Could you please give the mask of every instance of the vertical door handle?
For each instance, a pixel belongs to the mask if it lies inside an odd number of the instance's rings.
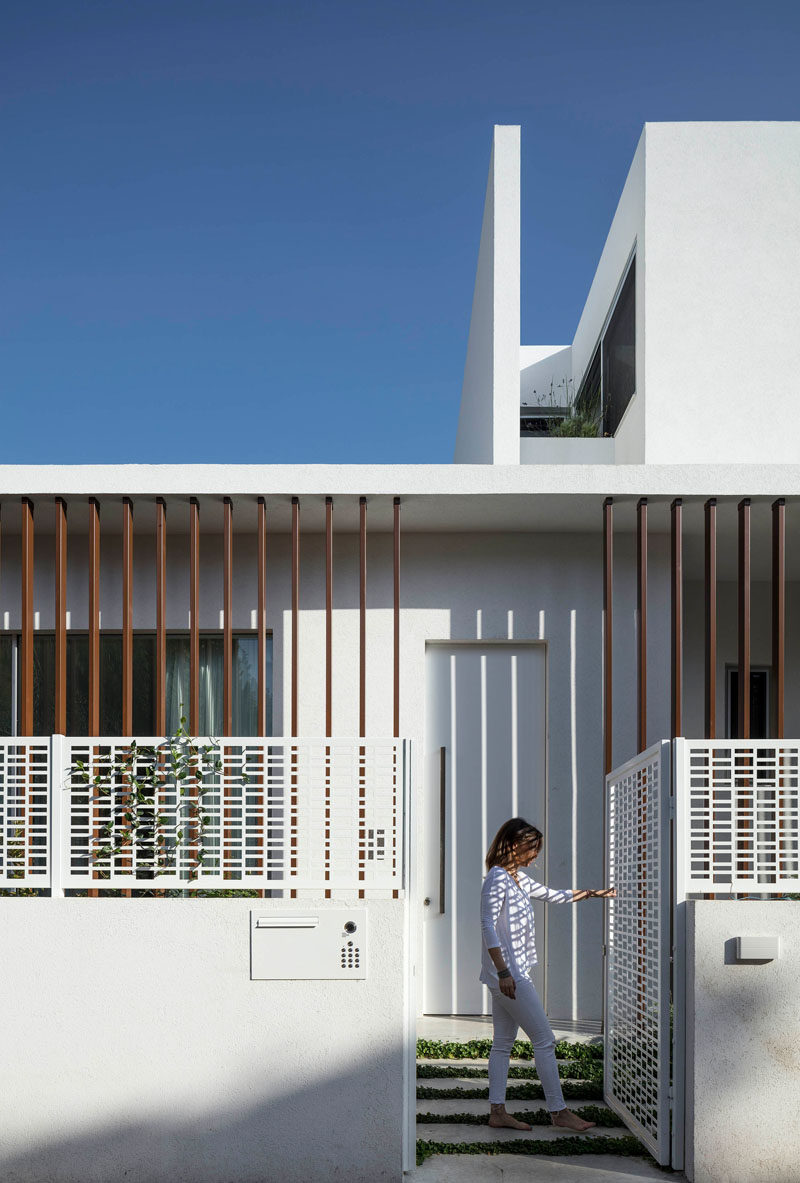
[[[443,745],[440,749],[440,836],[439,883],[439,911],[440,915],[445,913],[446,855],[446,749]]]

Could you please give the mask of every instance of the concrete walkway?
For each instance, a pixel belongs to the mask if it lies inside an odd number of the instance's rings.
[[[610,1167],[608,1155],[564,1156],[557,1157],[506,1155],[488,1156],[474,1155],[434,1156],[426,1160],[411,1177],[414,1183],[636,1183],[640,1180],[685,1181],[683,1173],[664,1173],[651,1161],[633,1158],[625,1160],[615,1157]]]

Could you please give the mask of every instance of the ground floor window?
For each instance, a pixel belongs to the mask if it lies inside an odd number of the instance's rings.
[[[765,667],[750,669],[750,738],[755,739],[769,738],[770,732],[769,669]],[[726,675],[727,737],[733,739],[739,738],[739,675],[737,666],[726,666]]]
[[[232,734],[249,737],[257,733],[258,643],[256,633],[239,633],[233,635],[232,688]],[[224,658],[222,634],[203,634],[200,638],[200,671],[199,730],[201,735],[219,736],[222,732]],[[133,636],[133,734],[150,735],[155,732],[156,670],[156,639],[154,633],[136,632]],[[122,735],[122,636],[118,633],[100,633],[100,734],[110,736]],[[86,735],[88,731],[89,638],[87,633],[70,632],[67,636],[67,735]],[[35,735],[49,735],[55,731],[55,634],[37,631],[34,635],[33,722]],[[189,633],[168,633],[166,651],[166,729],[169,734],[177,728],[181,717],[189,714]],[[19,635],[9,634],[0,637],[0,736],[17,734],[19,691]],[[272,733],[272,636],[267,636],[265,660],[267,735]]]

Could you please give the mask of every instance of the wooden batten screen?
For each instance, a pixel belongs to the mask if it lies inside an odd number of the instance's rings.
[[[647,586],[648,574],[647,498],[641,498],[637,504],[637,683],[637,751],[642,752],[647,744],[647,614],[648,592]]]
[[[122,544],[123,560],[122,583],[122,729],[125,737],[133,734],[133,503],[127,496],[122,503]]]
[[[705,581],[704,585],[705,601],[705,737],[709,739],[716,738],[716,692],[717,638],[717,503],[713,498],[705,502]]]
[[[163,498],[156,499],[156,733],[162,737],[166,732],[166,504]]]
[[[233,653],[232,608],[233,552],[233,507],[231,498],[227,496],[224,501],[223,546],[223,734],[229,737],[232,733],[232,679]]]
[[[739,523],[738,538],[738,739],[750,739],[750,682],[751,658],[751,499],[743,499],[738,506]]]
[[[190,499],[190,577],[189,581],[190,601],[190,693],[189,727],[192,735],[198,735],[199,729],[200,660],[199,641],[199,501],[195,498]]]
[[[399,497],[395,497],[393,505],[393,737],[398,738],[400,734],[400,508],[401,502]]]
[[[100,729],[100,507],[97,499],[89,498],[89,634],[88,639],[89,661],[88,698],[89,734],[93,736],[99,735]]]
[[[22,517],[21,524],[21,613],[19,733],[24,736],[31,736],[33,732],[33,675],[34,573],[34,504],[29,498],[23,498],[21,504]]]
[[[65,735],[67,728],[67,635],[66,622],[67,600],[67,507],[64,498],[55,498],[55,652],[54,723],[56,735]]]
[[[772,662],[774,683],[772,731],[774,739],[784,737],[785,662],[785,499],[780,498],[772,504]]]
[[[296,736],[298,732],[298,687],[299,673],[298,669],[299,647],[299,534],[300,529],[299,498],[292,496],[291,581],[291,613],[292,627],[291,650],[291,735]]]
[[[613,769],[613,572],[613,498],[606,498],[603,504],[603,619],[604,623],[603,636],[603,733],[604,775],[608,775]]]
[[[682,714],[683,690],[683,517],[682,500],[676,497],[671,506],[671,738],[682,734],[683,727]]]
[[[325,735],[329,738],[332,734],[332,618],[333,594],[333,497],[326,497],[325,502]]]
[[[266,502],[264,497],[258,497],[257,543],[257,560],[258,564],[257,587],[257,632],[258,658],[257,685],[257,731],[259,736],[265,736],[267,732],[266,638],[266,548],[267,544],[266,529]]]

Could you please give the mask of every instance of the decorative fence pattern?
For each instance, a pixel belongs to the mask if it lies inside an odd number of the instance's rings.
[[[676,744],[676,842],[679,897],[701,893],[778,893],[800,891],[800,744],[796,741],[770,740],[678,740]]]
[[[670,1162],[670,897],[669,814],[670,775],[669,742],[655,745],[607,777],[607,825],[610,884],[618,889],[616,898],[610,901],[608,912],[606,978],[605,1075],[606,1101],[642,1139],[661,1164]]]
[[[27,739],[1,738],[0,743],[0,886],[10,888],[25,886],[46,887],[50,884],[49,814],[51,742],[49,738]]]
[[[16,887],[93,888],[309,890],[313,892],[359,890],[371,895],[390,894],[404,886],[404,833],[408,796],[407,744],[401,740],[249,738],[164,740],[157,737],[54,738],[4,741],[0,753],[0,806],[3,828],[0,884]]]

